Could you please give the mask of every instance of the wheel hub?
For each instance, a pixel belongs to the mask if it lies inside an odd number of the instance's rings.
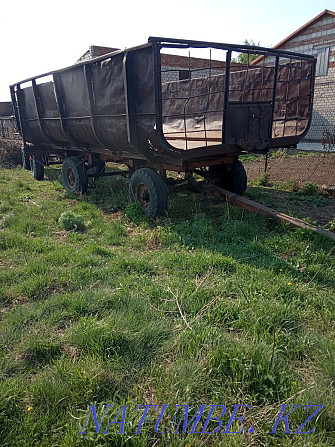
[[[68,168],[66,172],[67,179],[68,183],[71,188],[74,186],[75,182],[75,176],[73,170],[70,168]]]
[[[140,202],[143,208],[146,209],[149,207],[150,203],[150,198],[149,191],[146,185],[142,183],[137,186],[136,193],[136,201]]]

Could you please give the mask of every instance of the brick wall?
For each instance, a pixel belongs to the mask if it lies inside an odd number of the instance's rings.
[[[333,130],[335,125],[335,17],[328,14],[282,45],[278,48],[301,53],[312,54],[319,58],[324,49],[329,47],[329,52],[328,69],[325,74],[316,77],[312,120],[310,129],[304,140],[299,144],[298,148],[308,150],[323,150],[322,140],[326,129]]]
[[[162,83],[179,80],[179,71],[184,71],[187,70],[183,67],[178,66],[174,67],[166,66],[162,66]],[[215,75],[222,74],[222,70],[208,69],[202,69],[200,70],[195,70],[191,71],[191,79],[208,76],[211,74],[212,76]],[[164,71],[167,70],[169,71]]]

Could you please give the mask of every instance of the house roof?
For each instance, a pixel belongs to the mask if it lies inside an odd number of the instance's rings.
[[[297,36],[307,28],[326,16],[326,15],[330,15],[334,17],[335,17],[335,12],[327,9],[325,9],[325,10],[306,23],[291,34],[277,44],[272,48],[277,49],[278,49]],[[252,60],[252,65],[256,64],[261,60],[262,60],[264,56],[259,56],[258,58],[253,61]]]
[[[92,58],[98,57],[103,55],[106,54],[120,50],[118,49],[120,48],[115,48],[98,46],[92,45],[90,48]]]
[[[87,60],[91,59],[119,50],[118,48],[105,47],[101,46],[91,45],[87,51],[75,62],[78,63],[84,61],[82,60]]]
[[[283,40],[273,47],[275,48],[279,48],[286,43],[295,37],[307,28],[315,23],[326,15],[331,15],[335,17],[335,12],[325,9],[325,10],[308,22],[291,34]]]

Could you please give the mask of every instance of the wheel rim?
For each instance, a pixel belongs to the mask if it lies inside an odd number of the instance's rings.
[[[150,196],[149,191],[146,185],[142,183],[140,183],[139,185],[138,183],[135,193],[135,197],[136,201],[140,202],[143,209],[147,209],[149,207],[150,203]]]
[[[73,170],[71,169],[73,168],[67,168],[66,172],[66,176],[68,184],[71,188],[73,188],[75,184],[75,175]]]

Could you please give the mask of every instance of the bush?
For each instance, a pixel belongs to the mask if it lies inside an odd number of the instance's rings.
[[[300,188],[298,180],[294,179],[290,179],[282,183],[279,183],[278,186],[281,189],[288,191],[295,192],[299,191]]]
[[[75,230],[82,231],[86,228],[85,227],[82,217],[73,213],[72,211],[67,211],[62,213],[59,219],[59,223],[62,227],[64,229],[67,231]]]
[[[302,188],[300,188],[299,193],[305,195],[314,195],[318,194],[319,190],[318,189],[318,185],[312,182],[306,182]]]
[[[269,181],[269,174],[267,173],[265,173],[263,174],[255,179],[254,178],[253,184],[256,186],[272,186],[272,185]]]

